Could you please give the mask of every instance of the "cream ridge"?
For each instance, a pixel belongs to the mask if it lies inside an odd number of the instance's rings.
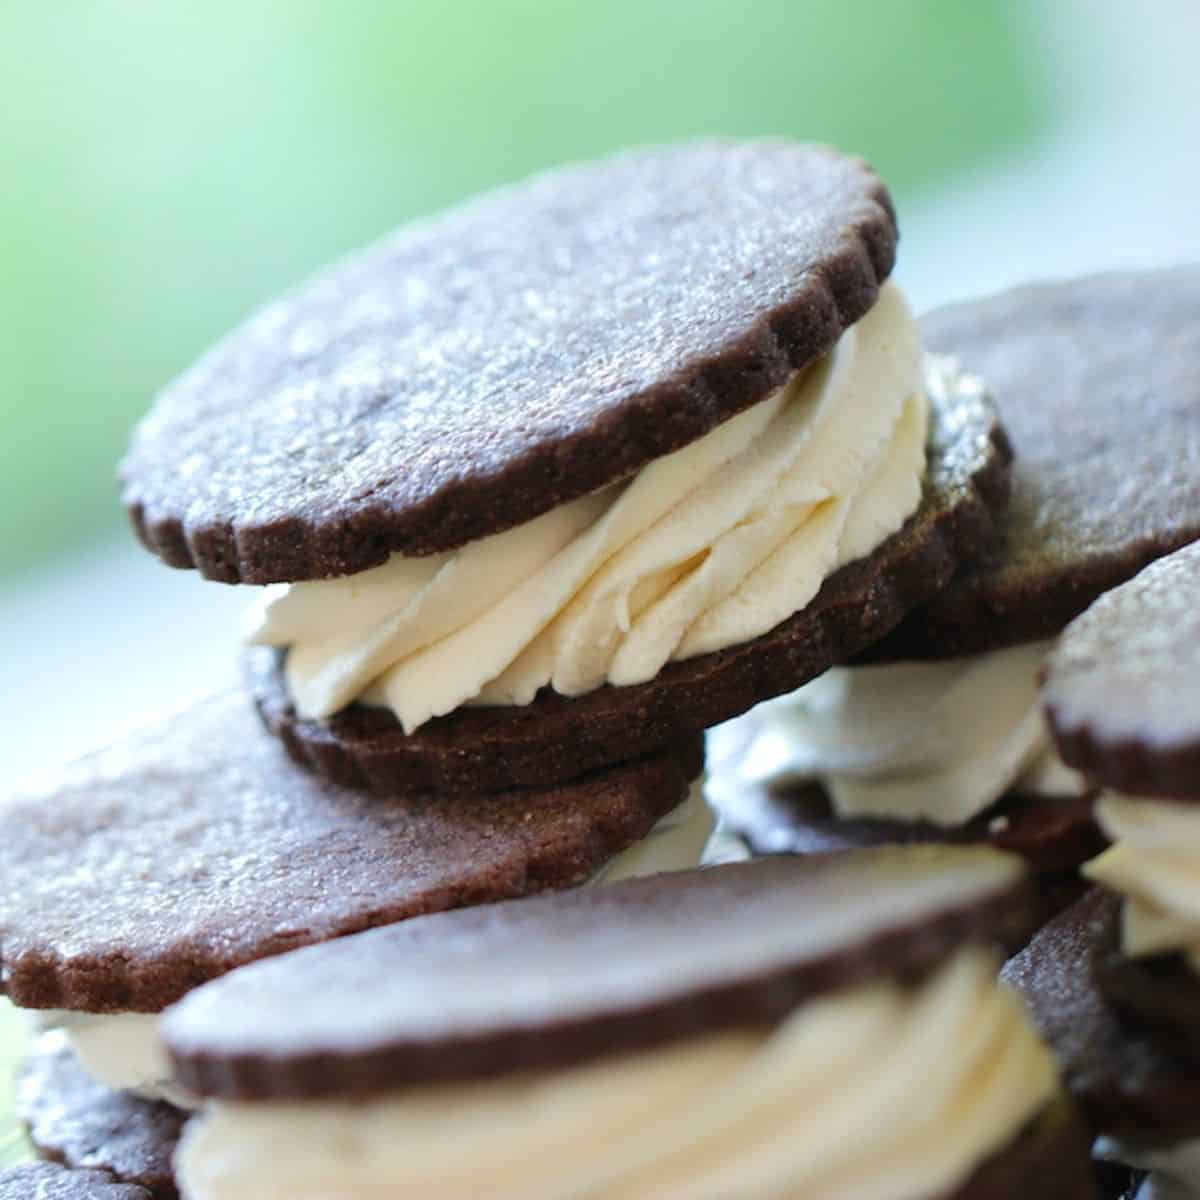
[[[1122,923],[1122,949],[1130,957],[1143,957],[1179,951],[1192,969],[1200,972],[1200,806],[1130,797],[1109,793],[1102,796],[1097,805],[1097,820],[1114,845],[1083,868],[1084,874],[1123,896]]]
[[[874,550],[916,510],[922,491],[929,410],[917,326],[900,291],[889,283],[870,312],[842,336],[834,350],[765,399],[686,447],[649,464],[632,479],[553,510],[523,525],[443,555],[417,558],[394,556],[384,565],[351,577],[270,587],[249,621],[249,641],[287,648],[286,672],[293,702],[304,717],[326,717],[357,700],[390,708],[407,732],[464,704],[523,705],[546,685],[565,695],[649,681],[668,663],[750,641],[806,606],[833,570]],[[933,382],[951,367],[933,362]]]
[[[825,1200],[908,1200],[952,1191],[985,1159],[1007,1147],[1058,1091],[1055,1068],[1015,997],[997,982],[993,956],[968,948],[914,990],[890,982],[870,985],[804,1005],[778,1027],[722,1033],[573,1069],[469,1085],[418,1088],[358,1103],[217,1103],[189,1127],[176,1162],[182,1189],[191,1200],[381,1200],[434,1193],[446,1200],[575,1200],[731,1200],[736,1197],[819,1195]]]
[[[1087,791],[1084,779],[1058,759],[1042,716],[1037,675],[1050,643],[1035,643],[961,659],[836,668],[792,694],[766,703],[757,710],[761,729],[745,756],[742,771],[748,782],[762,783],[815,778],[823,784],[835,812],[844,818],[875,817],[958,826],[971,820],[1014,788],[1042,796],[1078,796]]]

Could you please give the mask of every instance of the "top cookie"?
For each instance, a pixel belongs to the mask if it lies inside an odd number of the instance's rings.
[[[418,919],[253,966],[193,993],[166,1016],[165,1033],[180,1082],[200,1095],[245,1099],[360,1094],[413,1084],[487,1078],[503,1073],[563,1067],[719,1030],[779,1022],[803,1001],[873,980],[920,977],[966,943],[1004,939],[1027,921],[1029,892],[1020,860],[986,849],[884,848],[808,859],[782,858],[632,880],[611,887]]]
[[[1197,418],[1200,384],[1200,266],[1166,270],[1113,274],[1026,288],[933,312],[922,323],[928,349],[957,356],[968,369],[983,376],[996,399],[1016,451],[1011,501],[1004,524],[1004,542],[991,561],[972,567],[870,652],[872,660],[937,659],[976,653],[1054,636],[1100,594],[1126,580],[1151,561],[1200,537],[1200,422]]]
[[[1123,792],[1200,800],[1200,545],[1194,545],[1152,564],[1127,583],[1106,594],[1066,629],[1059,644],[1047,659],[1043,701],[1062,758],[1107,787]]]
[[[622,477],[686,444],[773,391],[795,370],[822,354],[871,307],[893,264],[897,233],[889,194],[867,165],[828,148],[777,141],[710,142],[639,151],[551,172],[400,231],[260,312],[165,391],[138,430],[122,469],[124,498],[143,542],[166,562],[227,582],[267,583],[346,575],[382,563],[393,551],[418,556],[447,550],[517,525]]]

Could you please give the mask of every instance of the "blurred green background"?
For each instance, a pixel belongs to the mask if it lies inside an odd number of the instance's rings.
[[[338,3],[303,0],[212,0],[202,5],[139,0],[0,0],[0,376],[4,380],[0,472],[0,575],[12,579],[39,562],[79,552],[120,529],[112,472],[130,427],[157,388],[258,303],[327,261],[403,220],[546,165],[635,143],[706,133],[782,133],[830,141],[867,155],[890,181],[900,206],[998,154],[1031,143],[1052,117],[1053,102],[1030,53],[1025,7],[998,0],[658,0]],[[14,1014],[0,1009],[0,1163],[24,1154],[6,1091],[21,1036]]]
[[[1005,148],[1027,142],[1047,119],[1046,93],[1030,63],[1022,6],[991,0],[674,0],[415,2],[212,0],[204,5],[137,0],[0,4],[0,354],[5,414],[0,449],[0,572],[15,572],[118,527],[113,468],[132,424],[157,388],[258,303],[330,259],[405,219],[545,165],[634,143],[706,133],[784,133],[827,140],[868,155],[902,200]]]

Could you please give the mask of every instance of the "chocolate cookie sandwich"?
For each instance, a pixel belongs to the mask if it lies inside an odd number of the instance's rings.
[[[262,715],[296,760],[337,782],[386,794],[548,786],[664,747],[804,682],[883,635],[988,543],[1007,485],[1007,447],[991,407],[970,379],[922,356],[917,327],[898,288],[888,282],[898,236],[888,192],[867,165],[824,147],[759,140],[647,149],[548,173],[400,231],[264,310],[165,391],[138,430],[122,469],[125,500],[143,542],[166,562],[226,582],[268,586],[250,623],[247,671]]]
[[[948,849],[921,847],[745,863],[422,918],[255,965],[190,994],[164,1021],[165,1036],[180,1083],[211,1103],[186,1133],[176,1164],[188,1200],[268,1200],[422,1194],[505,1197],[875,1197],[879,1200],[1091,1197],[1087,1144],[1060,1089],[1053,1063],[1012,994],[997,984],[993,944],[1014,937],[1030,915],[1021,861],[984,848]]]
[[[1104,788],[1097,805],[1098,819],[1114,845],[1083,870],[1103,886],[1044,933],[1008,971],[1028,994],[1064,1064],[1068,1081],[1103,1138],[1101,1153],[1152,1172],[1140,1200],[1200,1197],[1200,848],[1200,705],[1194,703],[1200,660],[1200,546],[1193,546],[1158,561],[1100,600],[1069,626],[1047,661],[1046,704],[1061,755]]]
[[[1100,594],[1130,578],[1144,565],[1200,536],[1200,425],[1195,412],[1200,386],[1200,267],[1180,270],[1111,275],[1027,288],[933,312],[921,322],[925,344],[979,373],[995,395],[1016,451],[1012,495],[995,553],[965,570],[851,667],[839,669],[753,714],[754,727],[727,734],[721,799],[726,810],[759,848],[780,850],[898,839],[985,840],[1027,856],[1054,890],[1070,895],[1073,869],[1101,848],[1085,780],[1056,756],[1039,707],[1038,674],[1052,638]]]
[[[150,1193],[139,1187],[114,1182],[107,1174],[94,1171],[72,1171],[50,1162],[20,1166],[0,1171],[0,1200],[152,1200]]]
[[[102,1166],[119,1175],[130,1156],[154,1157],[159,1141],[143,1139],[137,1130],[162,1131],[164,1119],[120,1094],[187,1107],[192,1099],[173,1084],[158,1035],[158,1013],[193,987],[258,958],[433,911],[616,879],[625,875],[697,866],[713,821],[697,785],[703,759],[699,740],[553,788],[516,792],[376,798],[344,789],[296,769],[239,694],[211,698],[99,754],[82,759],[0,806],[0,989],[60,1038],[39,1043],[20,1095],[21,1112],[41,1152],[74,1165]],[[136,1176],[165,1196],[163,1182]],[[97,1137],[102,1126],[125,1137]]]

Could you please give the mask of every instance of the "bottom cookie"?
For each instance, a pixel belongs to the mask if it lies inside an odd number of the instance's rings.
[[[111,1179],[143,1188],[156,1200],[177,1200],[172,1160],[188,1114],[165,1103],[145,1100],[132,1093],[111,1090],[93,1080],[79,1063],[61,1031],[43,1035],[36,1042],[18,1081],[17,1111],[33,1143],[42,1157],[70,1168],[104,1172]],[[112,1200],[125,1200],[125,1194],[117,1192]],[[127,1200],[132,1200],[140,1193],[130,1192]]]
[[[139,1186],[114,1182],[111,1177],[99,1171],[74,1171],[54,1163],[40,1163],[20,1166],[0,1172],[0,1200],[151,1200],[151,1194]]]

